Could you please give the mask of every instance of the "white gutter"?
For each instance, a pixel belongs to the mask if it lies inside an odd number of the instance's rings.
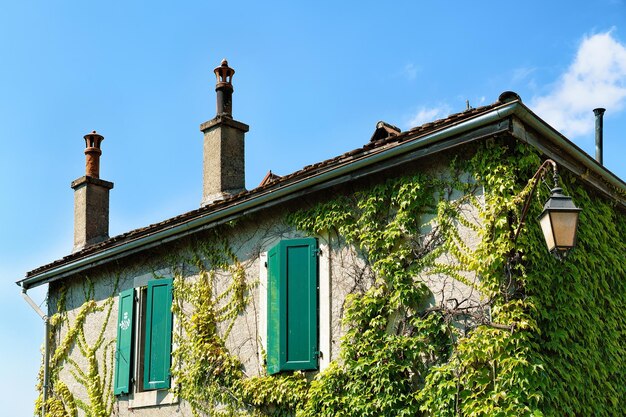
[[[477,117],[466,120],[426,135],[418,140],[409,141],[368,155],[356,160],[346,162],[339,166],[284,186],[250,198],[239,203],[171,227],[104,250],[32,276],[17,282],[23,288],[30,288],[88,268],[93,265],[141,248],[200,230],[221,220],[281,198],[285,196],[402,154],[419,149],[488,124],[496,122],[512,115],[520,118],[561,147],[565,149],[581,163],[616,187],[621,188],[626,194],[626,185],[605,169],[590,161],[587,155],[557,132],[550,128],[527,108],[514,100]]]

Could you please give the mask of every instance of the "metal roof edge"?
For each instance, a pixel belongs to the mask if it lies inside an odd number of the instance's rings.
[[[550,140],[558,147],[564,150],[590,171],[602,178],[608,183],[617,189],[621,189],[626,196],[626,183],[605,167],[599,163],[588,154],[547,123],[533,112],[521,102],[515,102],[515,108],[513,113],[524,122],[532,127],[544,137]]]
[[[411,134],[401,144],[366,155],[359,159],[348,161],[326,170],[249,198],[231,206],[220,209],[157,232],[137,238],[69,262],[15,282],[24,289],[35,287],[52,281],[113,259],[118,258],[154,245],[165,240],[172,240],[213,225],[221,220],[231,218],[252,209],[299,191],[396,156],[419,149],[505,118],[514,115],[563,148],[589,169],[626,193],[626,184],[613,174],[593,161],[587,154],[543,121],[519,101],[513,101],[494,108],[485,113],[461,121],[437,131],[432,132],[414,140],[410,140]],[[420,136],[419,131],[414,136]]]

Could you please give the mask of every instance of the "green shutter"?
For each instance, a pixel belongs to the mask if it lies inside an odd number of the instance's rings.
[[[317,352],[318,348],[317,303],[317,241],[312,238],[282,241],[268,252],[268,313],[267,368],[269,375],[285,370],[310,370],[318,368]]]
[[[314,238],[285,241],[286,257],[286,291],[287,297],[286,304],[286,328],[285,365],[283,369],[296,370],[317,369],[317,243]]]
[[[144,362],[144,389],[160,389],[169,388],[170,384],[171,345],[172,331],[172,279],[161,279],[148,282],[146,316]]]
[[[280,249],[280,243],[268,251],[268,257],[267,261],[268,269],[267,300],[267,328],[268,332],[267,343],[267,370],[268,374],[274,374],[280,371],[281,342],[280,338],[284,331],[280,329],[282,324],[280,318],[282,314],[281,308],[284,304],[285,295],[281,291],[281,282],[280,277],[285,274],[281,272]]]
[[[120,292],[118,303],[118,311],[117,336],[115,358],[116,362],[114,386],[114,394],[116,395],[129,393],[130,383],[130,377],[132,361],[132,349],[134,322],[133,323],[134,301],[134,289],[133,288]]]

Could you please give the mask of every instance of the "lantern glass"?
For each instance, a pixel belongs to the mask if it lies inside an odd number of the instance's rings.
[[[567,211],[565,212],[554,211],[545,213],[540,219],[540,223],[549,251],[556,249],[565,250],[575,247],[576,241],[576,235],[579,213],[578,211]]]
[[[552,252],[556,246],[555,243],[550,216],[545,211],[539,219],[539,220],[544,237],[549,251]]]
[[[579,214],[581,210],[574,205],[571,198],[563,194],[561,188],[553,188],[551,197],[545,205],[544,210],[538,219],[540,223],[549,252],[564,254],[576,245],[576,236]]]
[[[575,242],[579,214],[578,211],[570,211],[566,212],[554,212],[550,214],[552,226],[554,233],[557,248],[571,248],[575,246],[576,240]]]

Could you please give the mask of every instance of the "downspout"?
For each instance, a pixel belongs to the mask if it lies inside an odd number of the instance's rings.
[[[44,322],[45,335],[44,336],[44,354],[43,377],[43,386],[41,412],[41,417],[45,417],[48,387],[49,349],[49,318],[30,297],[27,293],[27,289],[23,287],[22,290],[22,296],[24,299],[42,319]]]

